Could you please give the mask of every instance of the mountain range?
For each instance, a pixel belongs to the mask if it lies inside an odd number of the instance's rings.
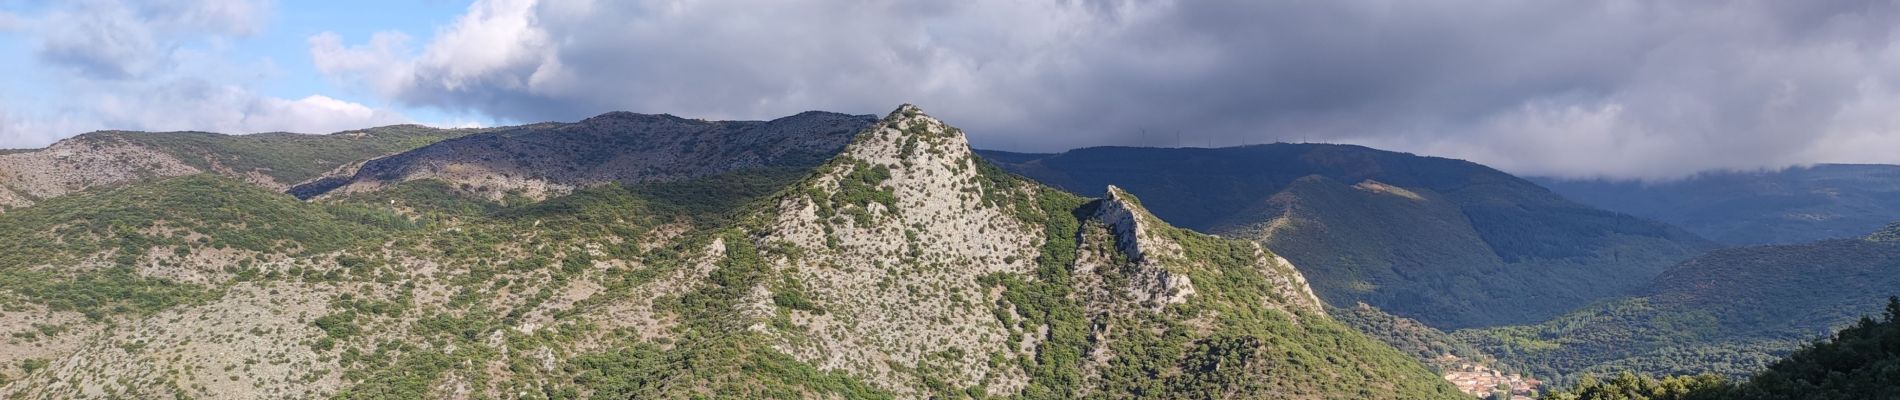
[[[445,139],[485,131],[481,129],[442,129],[413,125],[398,125],[324,135],[281,133],[230,135],[202,132],[143,132],[105,131],[89,133],[62,140],[46,148],[0,151],[0,211],[27,206],[44,200],[94,188],[107,188],[149,179],[211,173],[279,191],[368,159],[410,150]]]
[[[1413,358],[1331,319],[1295,265],[1256,242],[1218,238],[1171,226],[1128,191],[1105,185],[1097,198],[1080,197],[1005,173],[975,156],[961,132],[907,105],[880,119],[801,113],[824,123],[694,121],[662,116],[611,114],[574,124],[545,124],[469,132],[353,160],[250,168],[249,172],[286,174],[266,182],[224,160],[254,160],[204,149],[205,169],[188,162],[117,165],[111,178],[60,182],[65,191],[32,192],[0,219],[0,397],[199,398],[637,397],[872,398],[1464,398]],[[63,167],[80,155],[62,152],[89,138],[9,156],[50,157]],[[616,153],[649,150],[693,155],[661,164]],[[179,155],[124,142],[112,154]],[[618,139],[602,153],[578,145]],[[325,135],[293,140],[347,140],[348,136]]]
[[[1887,167],[1829,165],[1771,173],[1711,173],[1676,182],[1627,183],[1522,179],[1476,163],[1344,145],[1280,144],[1213,149],[1100,147],[1047,155],[973,150],[962,132],[908,105],[883,116],[807,112],[768,121],[714,121],[616,111],[577,122],[446,130],[406,124],[324,135],[95,131],[37,149],[0,151],[0,397],[43,398],[650,398],[1467,398],[1490,391],[1447,383],[1479,364],[1600,392],[1588,374],[1796,374],[1804,346],[1873,313],[1899,283],[1900,226],[1878,226],[1900,218]]]

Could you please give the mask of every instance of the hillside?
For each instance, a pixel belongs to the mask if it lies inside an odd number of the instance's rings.
[[[1191,229],[1259,241],[1301,266],[1321,298],[1337,307],[1352,307],[1360,302],[1443,329],[1533,322],[1638,288],[1670,265],[1714,247],[1711,243],[1667,225],[1573,203],[1529,182],[1475,163],[1342,145],[1276,144],[1216,149],[1089,148],[1049,155],[984,152],[1006,169],[1063,189],[1092,194],[1111,183],[1144,194],[1157,215]]]
[[[223,177],[199,174],[65,196],[0,216],[0,242],[31,254],[7,254],[0,282],[0,397],[55,398],[471,398],[1119,398],[1460,399],[1464,396],[1403,354],[1330,319],[1293,266],[1256,243],[1216,238],[1169,226],[1129,193],[1110,187],[1102,199],[1081,198],[1002,173],[972,155],[961,132],[907,105],[860,131],[817,165],[794,174],[768,163],[683,179],[618,179],[536,201],[498,201],[449,181],[425,178],[395,181],[306,202]]]
[[[1761,246],[1719,250],[1685,262],[1663,273],[1641,296],[1604,302],[1537,325],[1463,331],[1455,333],[1508,362],[1546,376],[1568,373],[1607,374],[1625,370],[1651,374],[1681,375],[1708,372],[1740,377],[1759,370],[1811,340],[1827,334],[1859,316],[1879,310],[1880,300],[1899,287],[1900,241],[1894,241],[1894,226],[1866,238],[1829,240],[1806,244]]]
[[[1710,172],[1680,180],[1664,182],[1640,182],[1538,178],[1534,180],[1571,199],[1606,209],[1659,220],[1681,227],[1715,241],[1733,245],[1792,244],[1859,236],[1889,221],[1900,220],[1900,166],[1825,164],[1808,167],[1797,167],[1776,171],[1748,172]]]
[[[441,142],[398,155],[368,161],[359,168],[296,187],[290,191],[303,199],[327,194],[372,191],[390,184],[423,179],[445,181],[462,190],[500,201],[514,195],[534,201],[568,193],[576,189],[613,182],[625,184],[698,178],[740,169],[774,167],[801,170],[815,166],[842,149],[854,133],[875,120],[875,116],[809,112],[770,121],[705,121],[672,116],[618,112],[605,114],[574,123],[547,123],[504,128]]]
[[[438,141],[481,131],[472,129],[441,129],[410,125],[399,125],[321,135],[278,133],[231,135],[200,132],[143,132],[109,131],[94,132],[63,140],[43,149],[25,149],[0,152],[0,212],[91,188],[111,187],[135,181],[212,172],[278,191],[361,160],[406,151]]]
[[[1713,375],[1667,377],[1660,380],[1625,372],[1606,380],[1587,380],[1573,389],[1553,394],[1552,400],[1613,400],[1637,398],[1693,400],[1773,400],[1777,399],[1844,400],[1900,398],[1900,376],[1892,373],[1900,368],[1900,298],[1890,297],[1882,317],[1865,316],[1828,338],[1806,346],[1762,370],[1753,372],[1752,378],[1732,383]]]

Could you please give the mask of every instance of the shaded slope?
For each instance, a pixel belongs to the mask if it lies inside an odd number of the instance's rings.
[[[1567,197],[1602,208],[1665,221],[1719,242],[1738,245],[1773,244],[1795,244],[1827,239],[1856,237],[1900,217],[1900,166],[1824,164],[1766,172],[1710,172],[1676,181],[1651,183],[1537,178],[1537,182]]]
[[[783,167],[802,170],[817,165],[839,151],[855,132],[875,118],[813,111],[771,121],[703,121],[670,116],[618,112],[605,114],[574,123],[549,123],[512,127],[446,141],[401,154],[369,161],[358,169],[294,188],[292,192],[305,199],[334,191],[345,193],[369,191],[394,183],[423,179],[444,180],[461,190],[494,199],[516,196],[538,199],[561,195],[576,189],[613,182],[628,184],[696,178],[747,168]]]
[[[1712,247],[1710,243],[1668,225],[1575,204],[1527,181],[1474,163],[1341,145],[1277,144],[1216,149],[1088,148],[1052,155],[988,153],[1007,169],[1055,186],[1087,193],[1110,183],[1147,194],[1155,213],[1189,228],[1261,241],[1303,267],[1321,297],[1331,304],[1348,307],[1362,301],[1393,313],[1449,328],[1537,321],[1604,297],[1619,295],[1639,286],[1669,265]]]

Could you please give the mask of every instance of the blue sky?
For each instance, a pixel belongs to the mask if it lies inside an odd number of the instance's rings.
[[[324,75],[314,65],[308,40],[325,32],[345,38],[363,39],[379,32],[401,32],[423,41],[468,9],[469,2],[440,0],[343,1],[153,1],[148,3],[111,1],[38,1],[0,0],[0,55],[0,72],[8,83],[0,88],[0,147],[37,147],[56,139],[98,129],[167,130],[206,130],[248,134],[247,128],[317,133],[399,122],[414,122],[435,125],[490,125],[509,122],[479,113],[390,101],[370,91]],[[271,122],[249,115],[174,124],[150,123],[135,115],[101,115],[98,95],[131,96],[179,81],[237,89],[240,106],[247,98],[295,100],[318,96],[386,111],[386,117],[354,121],[342,118],[335,123]],[[163,59],[137,76],[106,78],[88,75],[47,56],[48,43],[72,32],[57,32],[49,26],[82,25],[74,14],[108,14],[100,10],[129,10],[130,18],[95,20],[134,36],[147,36],[154,42],[139,56]],[[247,4],[248,11],[229,16],[196,19],[184,22],[185,26],[160,21],[200,9],[230,8],[229,4]],[[164,109],[169,97],[147,104],[136,101],[115,101],[118,107]]]
[[[432,0],[328,0],[324,1],[281,1],[270,14],[264,30],[255,36],[234,40],[232,50],[234,60],[265,60],[281,70],[281,79],[266,80],[259,88],[263,94],[286,98],[296,98],[314,94],[335,93],[330,97],[385,106],[372,96],[348,95],[349,91],[324,79],[315,69],[306,43],[309,38],[324,32],[333,32],[348,38],[366,38],[379,31],[399,31],[426,40],[438,26],[445,24],[466,9],[468,3],[464,1]]]
[[[1222,146],[1287,141],[1347,143],[1476,161],[1517,174],[1667,180],[1703,171],[1765,169],[1824,162],[1900,163],[1900,52],[1900,3],[1884,0],[1731,0],[1698,2],[1453,0],[1232,1],[1144,0],[782,0],[403,0],[373,1],[204,0],[0,0],[0,148],[36,147],[96,129],[325,133],[387,124],[482,125],[575,120],[614,110],[714,119],[770,119],[812,109],[872,115],[911,102],[963,129],[980,148],[1054,152],[1084,146]]]

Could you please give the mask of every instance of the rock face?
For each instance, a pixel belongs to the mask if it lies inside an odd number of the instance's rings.
[[[443,180],[465,191],[498,200],[512,194],[538,200],[609,182],[632,183],[672,181],[706,176],[747,168],[778,167],[805,167],[819,163],[842,148],[853,133],[876,118],[821,112],[809,112],[770,121],[703,121],[672,116],[614,112],[573,123],[550,123],[520,126],[445,141],[397,155],[371,160],[342,176],[333,175],[290,189],[300,197],[309,198],[331,193],[359,193],[400,182],[424,179]]]
[[[1109,186],[1086,225],[1091,227],[1099,224],[1101,232],[1094,232],[1115,244],[1115,248],[1126,260],[1121,267],[1127,278],[1126,296],[1115,296],[1138,300],[1145,307],[1158,312],[1168,305],[1185,303],[1197,291],[1187,273],[1205,260],[1196,260],[1166,232],[1179,229],[1168,226],[1145,209],[1133,195],[1115,186]],[[1252,268],[1268,278],[1274,303],[1304,312],[1324,315],[1324,308],[1302,275],[1291,263],[1251,242],[1245,249]],[[1110,265],[1098,265],[1082,262],[1077,266],[1078,274],[1087,275]],[[1085,226],[1085,237],[1090,234]]]
[[[997,321],[988,306],[994,294],[979,283],[981,276],[997,273],[1023,273],[1031,271],[1041,233],[1012,217],[1002,208],[983,204],[977,160],[960,132],[908,105],[866,129],[810,182],[808,194],[781,201],[771,232],[762,243],[784,243],[805,250],[802,257],[780,257],[771,260],[788,278],[802,283],[827,312],[823,314],[792,313],[792,323],[805,327],[803,336],[779,331],[777,348],[821,367],[850,370],[910,390],[904,368],[928,363],[952,372],[948,382],[961,388],[987,382],[994,395],[1019,391],[1027,379],[1019,369],[988,365],[991,351],[1021,347],[1023,343],[1009,343],[1010,330]]]
[[[1181,261],[1167,258],[1180,258],[1181,247],[1160,237],[1148,228],[1158,222],[1135,202],[1132,195],[1114,186],[1109,186],[1089,222],[1102,224],[1113,238],[1117,250],[1126,257],[1133,267],[1127,271],[1130,276],[1129,294],[1155,310],[1167,305],[1184,303],[1195,291],[1189,277],[1167,269],[1166,263]],[[1095,265],[1083,265],[1080,272],[1086,274],[1094,271]]]
[[[44,149],[0,155],[0,210],[29,206],[39,200],[61,196],[95,187],[116,185],[147,178],[188,175],[203,172],[168,154],[111,137],[94,135],[66,139]]]

